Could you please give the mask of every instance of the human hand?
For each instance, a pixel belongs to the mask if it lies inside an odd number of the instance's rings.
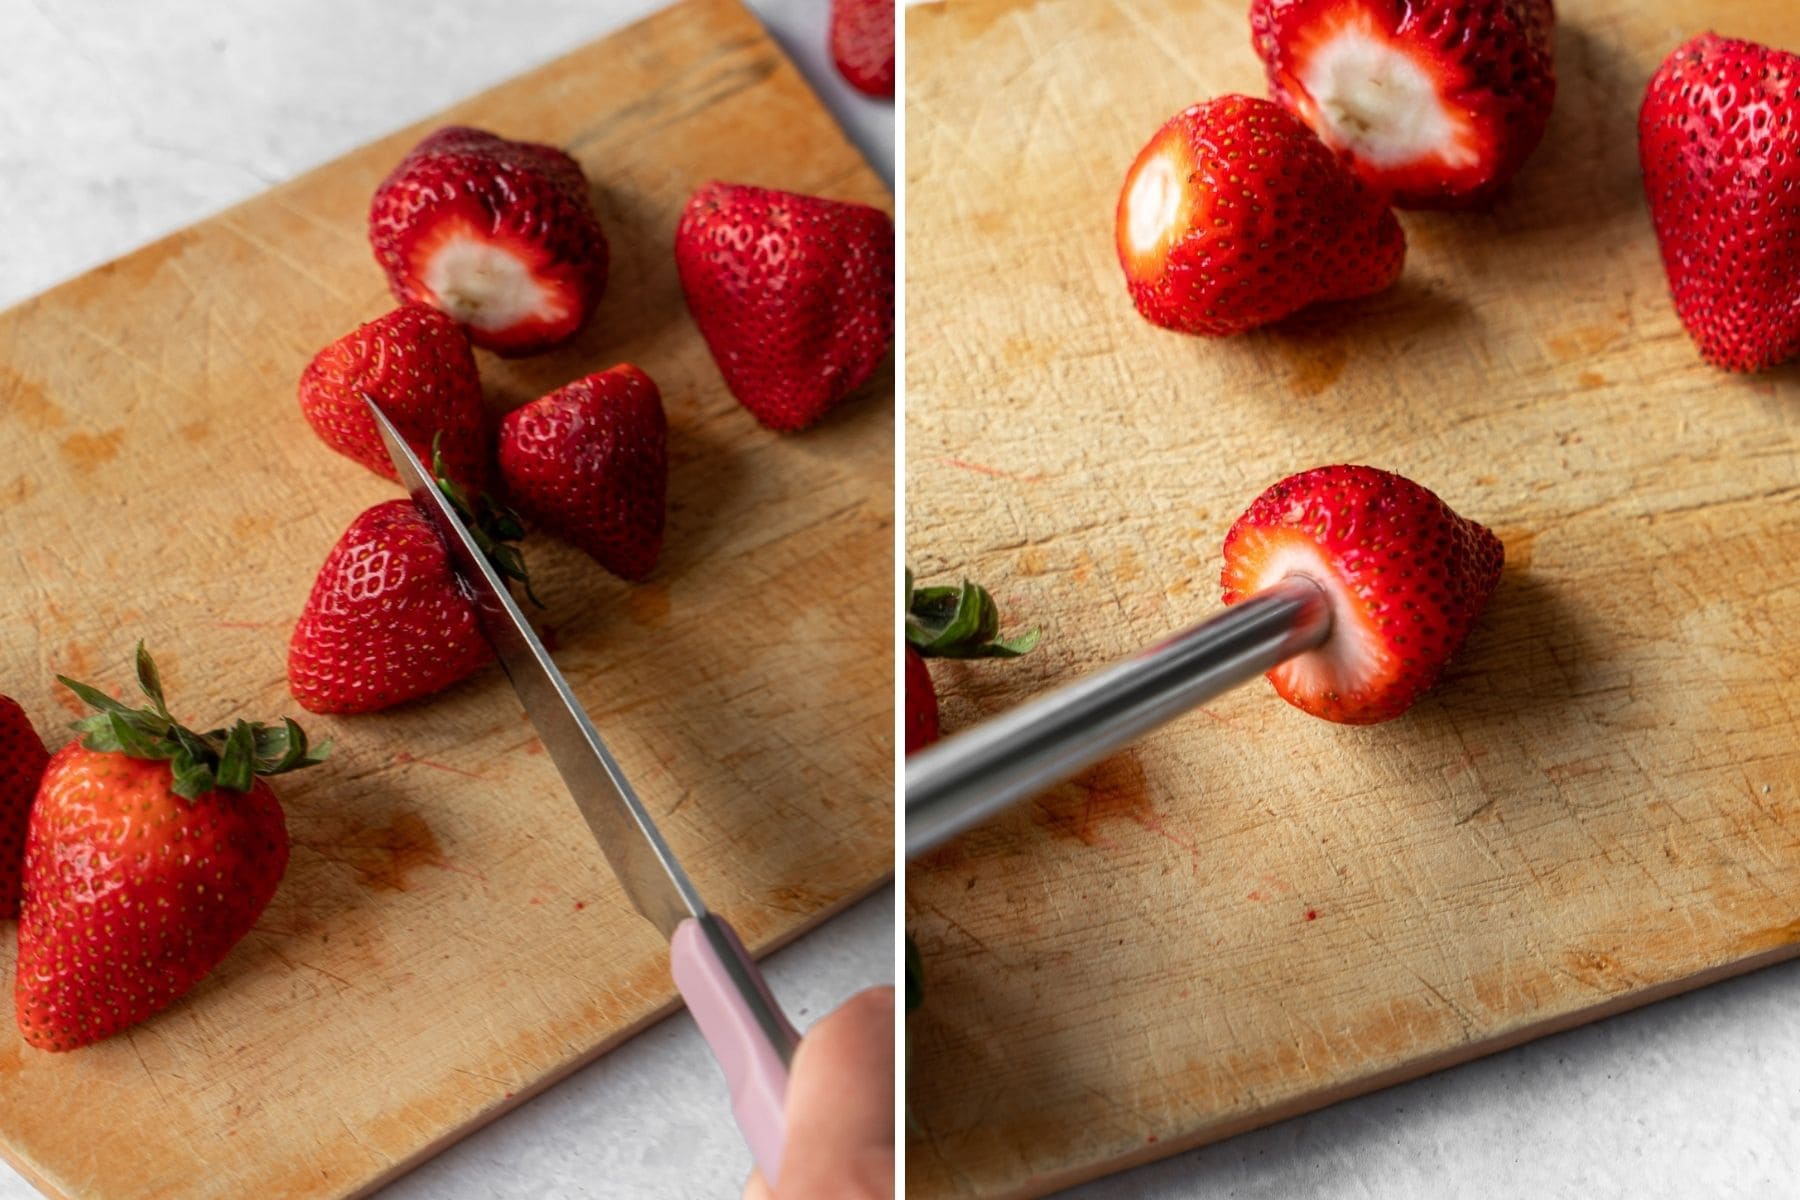
[[[894,988],[882,987],[863,991],[819,1021],[802,1039],[792,1061],[785,1107],[786,1139],[778,1188],[772,1190],[757,1172],[751,1175],[742,1200],[892,1200],[894,1193]]]

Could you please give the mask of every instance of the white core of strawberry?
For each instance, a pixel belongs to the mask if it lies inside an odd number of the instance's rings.
[[[1331,609],[1330,633],[1321,645],[1275,668],[1307,693],[1351,693],[1387,674],[1389,654],[1375,637],[1327,557],[1311,543],[1293,539],[1273,549],[1259,566],[1256,590],[1264,589],[1298,574],[1320,585]]]
[[[530,267],[517,256],[492,243],[473,236],[450,236],[428,254],[419,278],[437,299],[440,307],[457,322],[485,330],[503,330],[529,319],[553,321],[565,316],[560,298],[535,277]]]
[[[1465,121],[1445,105],[1431,76],[1415,60],[1367,27],[1348,26],[1321,40],[1300,64],[1298,76],[1325,127],[1326,140],[1375,168],[1386,169],[1433,158],[1454,169],[1474,165],[1478,154],[1464,139]]]
[[[1126,233],[1132,252],[1140,254],[1148,252],[1160,242],[1177,218],[1181,196],[1182,180],[1175,164],[1167,155],[1155,155],[1142,164],[1131,182],[1126,200]]]

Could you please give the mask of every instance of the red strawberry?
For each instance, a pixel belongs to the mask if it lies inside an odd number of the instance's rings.
[[[323,563],[290,641],[288,667],[289,690],[303,707],[317,713],[362,713],[391,707],[442,690],[468,676],[492,658],[492,649],[480,631],[474,609],[453,572],[446,547],[429,517],[408,498],[379,503],[356,517]],[[502,577],[525,578],[517,552],[505,542],[521,533],[512,514],[484,499],[477,511],[452,484],[445,491],[464,514],[476,511],[468,524]]]
[[[905,748],[908,755],[936,741],[939,735],[938,698],[924,657],[962,658],[1014,658],[1031,650],[1040,637],[1036,630],[1005,639],[998,639],[999,609],[989,592],[965,579],[960,587],[914,588],[910,568],[905,575],[903,646],[905,651]]]
[[[905,670],[904,689],[904,738],[905,752],[908,756],[939,740],[939,706],[932,678],[922,656],[908,644],[904,649]]]
[[[19,913],[20,874],[28,815],[49,755],[21,706],[8,697],[0,696],[0,917],[13,917]]]
[[[895,88],[895,0],[832,0],[830,42],[832,56],[839,71],[852,86],[872,96],[893,97]]]
[[[1512,177],[1541,140],[1556,95],[1552,51],[1552,0],[1253,0],[1250,13],[1254,46],[1265,64],[1273,98],[1306,121],[1332,148],[1344,154],[1375,190],[1392,195],[1395,203],[1408,208],[1451,208],[1481,205]]]
[[[1398,475],[1364,466],[1327,466],[1285,478],[1261,494],[1231,528],[1224,543],[1223,600],[1230,605],[1297,573],[1318,582],[1331,600],[1332,627],[1325,643],[1268,672],[1281,697],[1310,714],[1341,723],[1368,724],[1398,716],[1437,680],[1448,660],[1458,651],[1499,583],[1504,547],[1487,528],[1457,515],[1433,493]]]
[[[892,219],[877,208],[717,181],[700,189],[689,201],[676,232],[676,262],[688,307],[733,395],[769,428],[791,432],[812,424],[869,378],[888,351],[894,322],[894,236]]]
[[[633,580],[645,578],[655,564],[662,538],[667,477],[667,425],[657,386],[635,366],[621,365],[575,381],[506,415],[501,425],[498,461],[510,496],[521,512],[581,549],[614,574]]]
[[[17,1022],[26,1042],[42,1050],[67,1051],[103,1039],[171,1005],[210,972],[254,924],[276,889],[288,861],[288,839],[281,806],[263,777],[322,762],[329,746],[309,750],[304,733],[291,720],[274,727],[244,722],[203,734],[179,725],[169,716],[153,664],[139,644],[137,674],[152,707],[133,710],[94,688],[63,678],[63,682],[99,711],[76,725],[85,735],[51,757],[31,810],[26,846],[15,995]]]
[[[398,478],[362,397],[372,397],[417,453],[429,460],[436,434],[447,469],[461,484],[480,490],[488,485],[490,473],[486,421],[479,378],[466,335],[450,317],[426,305],[408,304],[354,330],[322,350],[305,369],[299,381],[299,406],[310,425],[328,446],[393,481]]]
[[[574,158],[551,146],[505,139],[481,130],[456,126],[441,128],[416,145],[374,193],[369,219],[371,243],[398,300],[436,306],[467,327],[474,343],[508,356],[532,354],[568,339],[583,325],[600,299],[607,281],[608,245],[589,197],[587,183]]]
[[[1639,150],[1647,198],[1678,314],[1708,361],[1730,370],[1754,372],[1800,353],[1800,57],[1749,42],[1723,38],[1708,33],[1683,44],[1665,60],[1650,82],[1639,116]]]
[[[1315,302],[1360,297],[1385,289],[1399,276],[1405,252],[1404,236],[1391,210],[1356,179],[1298,119],[1267,100],[1231,95],[1189,107],[1167,122],[1141,151],[1125,179],[1116,214],[1116,248],[1137,310],[1154,324],[1187,333],[1222,337],[1277,321]]]

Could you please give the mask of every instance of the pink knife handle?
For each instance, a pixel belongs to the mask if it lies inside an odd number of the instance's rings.
[[[775,1187],[786,1141],[784,1108],[788,1079],[788,1061],[799,1039],[770,992],[761,973],[730,926],[712,913],[702,918],[682,920],[671,940],[671,969],[677,987],[726,1077],[736,1121],[767,1184]]]

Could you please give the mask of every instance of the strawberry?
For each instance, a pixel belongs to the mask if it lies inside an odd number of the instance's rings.
[[[26,1042],[43,1050],[66,1051],[103,1039],[166,1008],[206,976],[251,928],[274,893],[288,862],[288,838],[281,806],[263,777],[316,765],[330,747],[309,748],[304,732],[290,719],[277,726],[238,721],[230,728],[200,733],[176,723],[168,711],[155,667],[140,642],[137,654],[137,678],[152,706],[133,710],[100,690],[62,677],[62,682],[98,711],[75,724],[82,736],[53,755],[36,794],[27,831],[15,993],[17,1022]]]
[[[391,707],[445,689],[490,661],[494,653],[479,629],[475,610],[455,577],[446,547],[430,518],[409,498],[374,505],[356,517],[326,557],[291,637],[287,666],[290,691],[303,707],[316,713],[362,713]],[[522,534],[515,515],[485,497],[473,506],[454,483],[443,478],[439,462],[440,485],[466,519],[472,535],[503,578],[526,578],[517,550],[506,543]]]
[[[1317,301],[1360,297],[1385,289],[1399,276],[1405,252],[1405,238],[1391,210],[1352,175],[1296,117],[1267,101],[1234,94],[1190,107],[1169,120],[1141,151],[1127,175],[1116,213],[1116,246],[1138,312],[1157,325],[1187,333],[1214,336],[1231,335],[1281,319]]]
[[[939,714],[937,694],[924,657],[963,658],[1011,658],[1027,653],[1040,641],[1036,630],[1005,639],[998,639],[999,609],[989,592],[966,579],[959,587],[914,588],[910,568],[905,576],[903,648],[905,652],[904,739],[908,756],[939,739]]]
[[[1687,41],[1666,59],[1651,80],[1639,115],[1639,151],[1646,194],[1678,315],[1708,362],[1730,370],[1755,372],[1800,353],[1800,56],[1708,33]]]
[[[28,815],[49,755],[21,706],[9,697],[0,696],[0,917],[13,917],[19,913],[20,874]]]
[[[657,387],[643,372],[628,363],[579,379],[506,415],[500,427],[499,463],[509,495],[522,513],[581,549],[614,574],[633,581],[646,577],[655,565],[662,539],[667,478],[667,423]]]
[[[896,18],[894,0],[832,0],[830,27],[830,49],[838,70],[853,87],[872,96],[893,97],[895,89],[895,28]]]
[[[551,146],[509,140],[481,130],[454,126],[439,129],[416,145],[376,190],[369,214],[370,241],[397,300],[434,305],[467,327],[472,342],[506,356],[530,355],[568,339],[586,322],[606,287],[609,247],[591,202],[585,178],[574,158]]]
[[[1542,138],[1555,97],[1552,51],[1553,8],[1551,0],[1253,0],[1250,13],[1254,47],[1265,64],[1272,97],[1307,122],[1329,146],[1346,156],[1371,187],[1407,208],[1459,208],[1485,204],[1517,171]]]
[[[363,397],[372,397],[417,453],[428,458],[437,435],[448,471],[466,487],[485,488],[489,481],[487,427],[479,378],[468,340],[461,327],[442,312],[422,304],[407,304],[341,337],[319,353],[301,374],[298,391],[302,414],[326,445],[391,480],[398,480]]]
[[[1436,682],[1449,659],[1458,651],[1499,583],[1504,547],[1487,528],[1457,515],[1430,491],[1400,476],[1365,466],[1326,466],[1287,477],[1263,492],[1233,525],[1224,541],[1224,603],[1233,604],[1294,574],[1317,581],[1331,601],[1332,623],[1326,642],[1267,673],[1283,699],[1313,715],[1340,723],[1369,724],[1397,717]]]
[[[905,645],[904,650],[905,673],[904,682],[904,752],[909,756],[938,740],[940,735],[939,718],[939,705],[933,681],[924,659],[911,645]]]
[[[891,217],[872,207],[716,181],[701,188],[688,202],[675,235],[676,264],[688,307],[733,395],[768,428],[795,431],[815,422],[870,377],[888,351],[894,324],[894,232]]]

